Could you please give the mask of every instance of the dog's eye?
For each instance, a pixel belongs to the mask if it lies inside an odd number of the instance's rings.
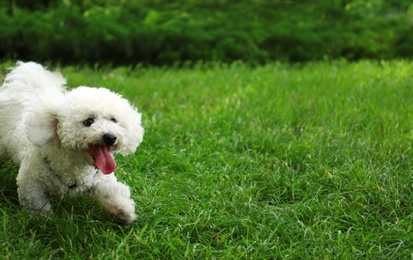
[[[117,123],[117,120],[115,118],[111,118],[110,121],[114,122],[112,123]]]
[[[89,118],[87,119],[82,123],[87,127],[91,126],[94,122],[94,119],[93,118]]]

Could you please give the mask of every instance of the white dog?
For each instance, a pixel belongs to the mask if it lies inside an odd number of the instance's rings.
[[[65,79],[57,72],[50,72],[38,64],[31,62],[26,63],[18,62],[16,66],[6,77],[0,91],[0,164],[10,158],[19,168],[17,179],[19,199],[22,206],[34,212],[45,213],[51,210],[49,199],[51,195],[57,196],[72,195],[86,192],[104,208],[113,218],[122,223],[131,223],[135,218],[135,203],[130,197],[129,187],[117,181],[113,173],[116,167],[112,154],[116,152],[123,154],[133,153],[142,141],[144,131],[141,125],[141,115],[122,97],[104,88],[79,87],[72,90],[65,90]]]

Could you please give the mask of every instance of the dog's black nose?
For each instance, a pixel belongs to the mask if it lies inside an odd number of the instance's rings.
[[[116,136],[110,133],[107,133],[103,135],[103,140],[106,145],[111,146],[115,143],[117,138],[116,137]]]

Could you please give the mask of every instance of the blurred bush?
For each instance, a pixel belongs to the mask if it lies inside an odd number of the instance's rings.
[[[413,58],[413,25],[412,21],[413,7],[407,0],[372,0],[368,1],[356,0],[274,1],[232,0],[210,1],[180,0],[169,1],[84,0],[3,0],[0,6],[0,59],[16,59],[46,61],[57,61],[63,63],[87,63],[134,64],[138,63],[158,65],[165,65],[214,60],[228,62],[239,60],[254,63],[260,63],[276,60],[294,62],[325,59],[345,58],[350,60],[367,59]]]

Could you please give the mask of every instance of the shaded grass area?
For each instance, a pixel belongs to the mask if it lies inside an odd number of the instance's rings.
[[[137,205],[138,221],[125,227],[112,223],[99,208],[87,198],[56,199],[53,204],[54,213],[46,218],[28,215],[18,207],[15,179],[17,168],[7,162],[1,169],[1,211],[0,254],[10,259],[27,258],[69,258],[74,259],[155,258],[178,259],[186,258],[263,259],[282,257],[289,259],[306,258],[398,258],[409,257],[413,246],[412,183],[411,171],[412,111],[413,82],[411,76],[413,64],[404,61],[347,63],[338,61],[329,63],[313,63],[302,65],[271,64],[254,68],[238,63],[230,65],[215,64],[199,65],[192,68],[121,68],[96,71],[89,68],[64,67],[62,71],[71,86],[86,85],[107,87],[124,95],[142,111],[145,130],[144,141],[134,156],[118,156],[118,178],[130,185]]]

